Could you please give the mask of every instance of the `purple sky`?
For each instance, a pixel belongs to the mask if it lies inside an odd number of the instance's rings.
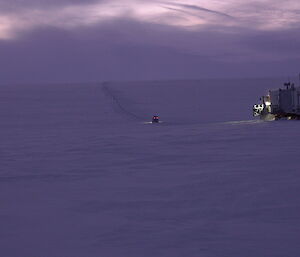
[[[246,1],[236,0],[171,0],[167,1],[141,0],[0,0],[0,64],[1,70],[0,83],[90,81],[108,80],[190,78],[225,77],[295,76],[300,70],[300,0],[279,1],[275,0]]]

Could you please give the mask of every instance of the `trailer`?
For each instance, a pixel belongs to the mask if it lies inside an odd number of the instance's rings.
[[[258,117],[265,120],[276,120],[284,118],[287,119],[295,119],[300,120],[300,87],[295,87],[295,85],[289,82],[284,84],[284,89],[280,88],[277,90],[270,90],[266,96],[262,96],[261,99],[262,103],[253,105],[253,116]]]

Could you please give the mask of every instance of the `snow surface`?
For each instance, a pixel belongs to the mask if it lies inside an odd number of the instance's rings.
[[[279,87],[283,81],[274,79],[252,80],[153,81],[149,82],[108,82],[95,84],[43,85],[13,85],[0,87],[0,118],[1,122],[0,169],[0,256],[5,257],[162,257],[300,257],[300,163],[300,121],[261,122],[252,118],[251,108],[268,89]],[[153,114],[159,114],[163,124],[148,124]]]

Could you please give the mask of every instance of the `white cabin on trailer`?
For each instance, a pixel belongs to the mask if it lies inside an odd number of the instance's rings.
[[[287,83],[285,84],[286,88],[287,89],[280,89],[272,91],[273,90],[269,91],[269,95],[271,104],[272,113],[276,113],[281,112],[295,114],[300,114],[300,87],[295,88],[294,84]]]

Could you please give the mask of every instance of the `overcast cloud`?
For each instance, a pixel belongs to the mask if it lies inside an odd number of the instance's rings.
[[[0,1],[0,66],[3,73],[0,82],[75,81],[89,81],[113,79],[143,79],[176,78],[225,77],[295,75],[300,69],[300,38],[299,34],[300,22],[300,4],[298,0],[278,1],[274,0],[249,1],[244,3],[239,0],[220,1],[216,0],[171,0],[167,1],[143,0],[50,0],[16,0]]]

